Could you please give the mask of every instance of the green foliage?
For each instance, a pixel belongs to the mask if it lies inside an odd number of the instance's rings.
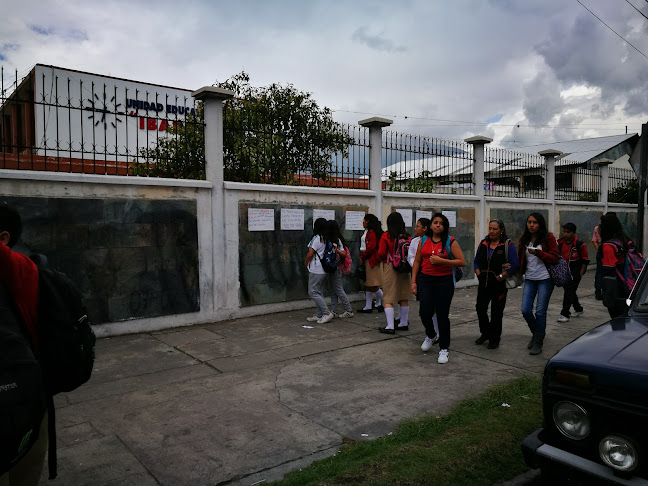
[[[141,148],[138,154],[140,158],[130,165],[132,175],[205,180],[204,127],[202,106],[199,105],[195,115],[187,115],[184,122],[178,122],[168,125],[166,130],[170,137],[161,136],[156,146],[152,148]]]
[[[225,180],[285,184],[299,183],[298,174],[310,174],[313,178],[326,180],[332,170],[334,154],[339,153],[345,158],[348,154],[348,147],[354,140],[333,120],[331,109],[320,108],[309,93],[300,92],[291,84],[284,86],[275,83],[267,87],[252,87],[248,73],[242,72],[216,86],[234,91],[234,98],[224,101],[223,106]],[[141,149],[138,155],[142,162],[138,161],[131,164],[131,172],[135,175],[196,179],[205,179],[203,112],[200,108],[195,117],[187,117],[184,123],[168,127],[167,131],[172,137],[161,137],[155,148]]]
[[[332,118],[332,112],[327,108],[320,108],[309,93],[300,92],[291,84],[284,85],[275,84],[265,87],[252,87],[248,73],[242,72],[217,86],[234,91],[235,97],[224,102],[224,152],[225,178],[232,181],[289,184],[296,182],[295,175],[301,173],[310,173],[315,179],[326,179],[332,168],[334,154],[341,153],[343,158],[348,155],[348,147],[352,140]]]
[[[594,202],[598,202],[599,198],[599,196],[597,192],[580,192],[578,195],[578,200],[581,201]]]
[[[420,173],[419,177],[402,181],[397,181],[397,172],[391,172],[387,186],[387,191],[397,191],[419,193],[432,193],[437,184],[435,180],[432,177],[432,172],[425,170]]]
[[[617,187],[609,193],[608,200],[609,202],[637,204],[638,203],[639,185],[638,179],[633,179],[625,181],[625,183]]]

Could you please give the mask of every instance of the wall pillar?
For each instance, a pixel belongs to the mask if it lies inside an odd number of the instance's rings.
[[[357,122],[361,126],[369,128],[369,139],[370,143],[369,158],[369,189],[373,192],[375,199],[375,204],[374,213],[380,222],[382,222],[383,210],[382,183],[382,128],[389,126],[393,123],[393,120],[377,117],[373,117]]]
[[[207,288],[208,302],[201,301],[201,311],[211,311],[228,306],[228,287],[234,282],[228,282],[227,278],[233,278],[225,273],[227,255],[226,236],[223,225],[226,220],[223,189],[224,183],[223,140],[223,101],[234,96],[234,91],[208,86],[191,93],[195,99],[203,102],[206,176],[206,180],[212,183],[211,198],[211,217],[204,231],[209,232],[201,241],[211,240],[211,251],[201,252],[200,259],[201,273],[203,269],[211,271],[211,281],[213,285],[211,289]],[[201,298],[203,295],[204,284],[201,280]],[[237,293],[239,288],[237,280],[235,287]],[[201,227],[199,223],[199,232]]]
[[[604,214],[608,212],[609,184],[609,165],[615,161],[611,159],[599,159],[591,162],[599,167],[601,181],[600,186],[600,202],[604,204]]]
[[[546,177],[546,199],[552,202],[552,209],[549,215],[549,221],[547,222],[549,231],[555,234],[559,234],[559,228],[555,227],[557,223],[556,219],[555,182],[555,167],[556,157],[564,153],[560,151],[551,149],[538,152],[538,154],[544,157],[547,174]]]
[[[477,247],[482,237],[487,232],[485,190],[485,152],[484,148],[486,144],[492,142],[492,139],[484,136],[474,136],[464,140],[464,142],[473,145],[473,179],[475,195],[479,197],[479,213],[475,235],[476,242],[475,247]]]

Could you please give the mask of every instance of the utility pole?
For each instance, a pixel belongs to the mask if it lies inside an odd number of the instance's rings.
[[[645,205],[646,179],[648,175],[648,123],[642,125],[641,142],[640,165],[638,200],[637,225],[637,240],[636,244],[639,251],[643,253],[644,235],[644,221]]]

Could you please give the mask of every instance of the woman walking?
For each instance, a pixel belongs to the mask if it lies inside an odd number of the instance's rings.
[[[326,244],[322,235],[326,224],[326,219],[322,218],[318,218],[314,223],[313,236],[308,246],[308,250],[305,261],[305,265],[309,272],[308,291],[309,296],[315,302],[316,308],[316,313],[312,316],[307,318],[308,321],[315,322],[319,324],[327,323],[334,317],[327,307],[324,295],[324,290],[328,280],[328,276],[321,264],[321,260],[324,256],[324,252],[326,248]]]
[[[520,262],[520,273],[524,274],[525,280],[523,291],[521,311],[533,336],[527,347],[533,356],[541,353],[546,330],[547,309],[554,285],[549,273],[549,266],[557,263],[559,258],[556,239],[548,230],[544,217],[540,213],[534,212],[529,215],[526,222],[525,229],[520,239],[518,251],[518,258]],[[533,305],[537,295],[537,301],[534,315]]]
[[[341,271],[342,267],[342,261],[336,271],[328,274],[331,291],[331,312],[336,316],[340,318],[350,318],[354,317],[350,303],[343,287],[343,280]],[[325,242],[331,242],[333,246],[342,260],[350,258],[350,254],[346,245],[346,242],[340,232],[339,226],[335,220],[330,220],[325,223],[323,233]],[[341,301],[344,309],[343,313],[338,314],[338,299]]]
[[[447,363],[449,358],[450,330],[449,310],[454,293],[455,284],[453,275],[454,267],[463,267],[465,263],[464,255],[457,241],[449,235],[449,223],[447,217],[441,213],[435,213],[427,233],[422,239],[417,251],[413,267],[411,281],[411,292],[419,294],[421,318],[426,330],[426,337],[421,347],[424,352],[430,349],[437,334],[434,329],[432,318],[435,313],[438,321],[438,330],[440,351],[437,362],[441,364]]]
[[[429,218],[420,218],[417,222],[414,230],[415,236],[411,241],[408,253],[408,262],[412,268],[413,267],[415,259],[422,237],[426,235],[429,230],[431,222]],[[438,322],[435,314],[432,318],[432,324],[434,332],[430,337],[429,343],[423,351],[427,351],[432,345],[437,343],[439,338],[438,333]],[[416,300],[420,302],[419,294],[416,292]],[[419,317],[421,317],[421,307],[419,304]],[[429,325],[427,327],[424,322],[424,329],[428,329]]]
[[[630,293],[627,287],[619,278],[616,270],[618,265],[622,268],[625,261],[625,257],[630,248],[634,248],[634,245],[624,231],[621,223],[615,213],[607,212],[601,219],[599,227],[602,244],[599,246],[597,261],[600,257],[602,271],[601,288],[606,290],[602,292],[603,302],[607,309],[611,318],[617,317],[624,314],[627,309],[626,300]],[[610,277],[614,278],[615,285],[607,285],[611,281]]]
[[[489,222],[488,234],[480,243],[476,251],[474,261],[474,270],[479,282],[477,295],[476,308],[479,323],[480,335],[474,342],[479,345],[488,342],[488,349],[495,349],[500,345],[504,309],[506,304],[508,289],[506,285],[506,278],[516,272],[519,266],[515,246],[507,237],[504,223],[498,219],[494,219]],[[491,317],[489,321],[488,310],[489,303],[491,307]]]
[[[383,303],[387,324],[385,328],[378,328],[381,333],[394,334],[394,311],[393,304],[398,303],[400,307],[400,321],[398,325],[398,330],[408,330],[408,300],[410,296],[409,287],[409,273],[400,273],[395,270],[392,263],[399,237],[404,235],[409,239],[401,213],[395,212],[389,215],[387,219],[387,232],[383,233],[379,243],[378,257],[382,263]]]
[[[365,232],[361,238],[360,255],[360,262],[365,266],[366,274],[366,279],[364,283],[366,302],[364,308],[357,310],[361,313],[371,313],[373,310],[373,301],[375,297],[377,310],[382,311],[383,292],[380,287],[382,287],[382,273],[378,254],[379,242],[383,232],[380,222],[376,216],[372,214],[366,214],[363,220],[363,225]]]

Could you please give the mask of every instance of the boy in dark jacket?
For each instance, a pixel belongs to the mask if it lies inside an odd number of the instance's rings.
[[[578,317],[585,311],[577,298],[577,289],[582,277],[586,270],[589,262],[587,246],[576,237],[576,225],[570,222],[562,226],[563,232],[563,237],[558,240],[558,247],[559,253],[569,264],[570,270],[573,280],[564,286],[564,292],[563,305],[561,313],[557,320],[559,322],[568,322],[570,317]],[[573,305],[574,312],[570,314],[570,309]]]

